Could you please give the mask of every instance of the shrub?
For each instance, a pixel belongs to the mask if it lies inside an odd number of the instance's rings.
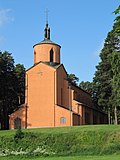
[[[24,134],[21,129],[20,127],[16,132],[14,136],[14,140],[17,144],[18,140],[22,140],[20,139],[24,138]]]

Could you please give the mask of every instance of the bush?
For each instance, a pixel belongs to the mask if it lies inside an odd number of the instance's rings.
[[[14,141],[17,142],[23,138],[24,138],[24,134],[21,129],[20,127],[16,132],[14,136]]]

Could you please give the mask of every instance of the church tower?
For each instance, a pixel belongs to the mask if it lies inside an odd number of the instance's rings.
[[[40,62],[44,62],[49,64],[51,65],[55,65],[60,64],[60,50],[61,46],[57,44],[50,40],[50,29],[48,23],[49,22],[46,22],[46,26],[44,30],[44,40],[37,44],[36,44],[33,46],[34,50],[34,64],[36,64]]]

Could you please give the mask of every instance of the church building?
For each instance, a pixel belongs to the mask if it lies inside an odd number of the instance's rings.
[[[91,94],[76,86],[68,81],[68,75],[66,70],[63,64],[61,64],[60,57],[60,52],[61,46],[58,44],[50,40],[50,29],[47,22],[44,31],[44,40],[37,44],[33,45],[34,51],[34,65],[27,70],[26,71],[25,104],[21,105],[18,110],[17,110],[9,116],[9,125],[10,129],[15,129],[20,127],[23,128],[33,128],[48,127],[71,126],[90,124],[98,124],[103,123],[101,124],[107,123],[107,115],[103,113],[92,107],[92,99]]]

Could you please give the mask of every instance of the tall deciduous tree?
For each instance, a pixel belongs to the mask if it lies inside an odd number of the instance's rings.
[[[21,78],[17,76],[21,74],[20,73],[25,72],[25,70],[23,66],[21,66],[22,67],[20,72],[18,72],[18,66],[15,67],[14,64],[14,60],[10,53],[6,52],[0,52],[0,115],[1,125],[2,129],[8,129],[9,127],[9,114],[11,114],[18,106],[18,95],[23,95],[25,77],[24,76],[24,74]],[[20,80],[22,82],[22,86],[20,82]],[[19,67],[20,68],[20,65]]]

